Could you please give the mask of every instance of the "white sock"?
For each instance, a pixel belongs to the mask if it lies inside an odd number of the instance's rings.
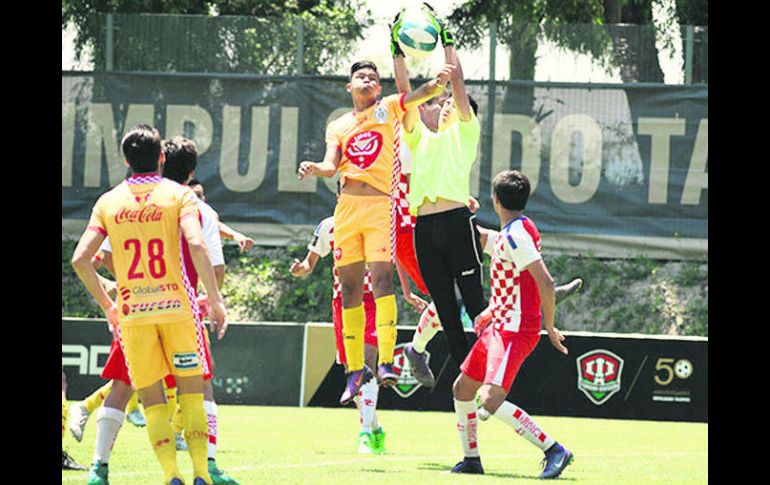
[[[477,442],[478,421],[476,411],[476,405],[475,401],[460,401],[454,398],[454,404],[457,421],[457,428],[465,457],[480,457]]]
[[[441,327],[440,321],[438,317],[436,308],[434,302],[431,302],[422,313],[419,322],[418,327],[413,337],[412,344],[414,349],[419,353],[423,353],[428,343],[436,334]]]
[[[539,448],[544,451],[554,444],[555,440],[543,432],[526,412],[511,402],[504,401],[493,415],[513,428],[517,433]]]
[[[215,458],[217,443],[217,404],[213,401],[204,400],[204,409],[207,415],[208,429],[208,458],[213,459]]]
[[[371,433],[374,429],[375,412],[377,403],[379,386],[378,385],[375,378],[373,378],[362,386],[359,392],[359,409],[361,421],[361,431]]]
[[[104,463],[108,463],[112,449],[118,433],[125,419],[125,412],[123,411],[102,405],[97,412],[96,427],[96,439],[94,455],[94,461],[100,461]]]

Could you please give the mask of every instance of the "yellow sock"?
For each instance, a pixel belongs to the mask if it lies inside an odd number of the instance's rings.
[[[343,343],[349,372],[360,370],[364,368],[364,346],[365,316],[364,306],[363,303],[357,307],[351,308],[343,308],[342,313],[342,321]]]
[[[182,410],[177,401],[173,409],[173,416],[171,422],[172,428],[175,434],[181,434],[183,430],[182,417]]]
[[[193,393],[189,394],[179,394],[177,399],[182,410],[182,420],[184,431],[184,437],[187,444],[192,461],[194,470],[194,476],[202,478],[208,483],[212,483],[212,480],[208,473],[208,423],[206,414],[203,403],[203,393]]]
[[[378,351],[379,355],[378,364],[389,363],[393,363],[393,358],[397,335],[396,323],[397,321],[397,307],[395,295],[391,294],[375,299],[376,309],[376,324],[378,344]]]
[[[128,414],[139,409],[138,393],[135,390],[127,404],[125,412]]]
[[[175,433],[181,432],[176,428],[174,423],[177,412],[177,387],[172,388],[166,388],[165,391],[168,410],[168,415],[169,419],[172,423],[172,427]]]
[[[152,448],[164,472],[164,483],[168,483],[175,477],[181,478],[182,476],[177,467],[175,439],[168,418],[166,403],[156,404],[145,408],[145,413],[147,425],[146,427]]]
[[[64,437],[67,425],[68,413],[68,407],[66,402],[63,398],[62,403],[62,441]]]
[[[112,386],[112,382],[111,380],[98,389],[84,400],[83,404],[89,413],[94,413],[95,410],[102,405],[110,390]]]

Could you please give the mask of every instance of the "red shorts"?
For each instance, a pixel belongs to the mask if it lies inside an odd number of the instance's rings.
[[[374,297],[372,293],[364,293],[363,297],[364,309],[366,317],[366,321],[364,337],[364,343],[370,345],[377,346],[376,323],[376,306]],[[337,363],[343,365],[347,363],[343,341],[342,332],[342,303],[341,298],[334,299],[332,308],[335,337],[337,352]]]
[[[396,247],[396,256],[399,262],[405,269],[410,277],[414,282],[418,289],[425,295],[430,295],[421,275],[416,255],[414,244],[414,228],[404,228],[397,232]]]
[[[503,387],[508,393],[521,365],[538,344],[540,336],[538,332],[524,333],[497,330],[494,326],[490,325],[476,342],[460,368],[462,372],[472,379],[487,384],[491,384]]]
[[[114,333],[108,358],[101,374],[101,377],[110,380],[117,379],[122,381],[128,385],[132,385],[128,371],[123,350],[117,337]],[[212,360],[209,340],[204,325],[200,325],[198,329],[202,333],[205,343],[204,349],[205,357],[209,371],[203,375],[204,380],[209,380],[213,377],[212,370]],[[175,380],[173,375],[169,375],[165,377],[167,387],[176,387]]]

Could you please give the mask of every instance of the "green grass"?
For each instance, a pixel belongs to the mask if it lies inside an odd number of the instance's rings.
[[[358,413],[352,408],[335,409],[220,405],[217,463],[242,485],[327,483],[346,484],[445,484],[534,483],[540,469],[541,452],[503,423],[492,418],[479,426],[479,445],[486,476],[459,476],[446,473],[462,457],[453,413],[390,411],[380,411],[379,416],[386,432],[387,455],[379,456],[357,455]],[[704,484],[708,482],[708,424],[545,417],[535,419],[543,429],[572,450],[576,458],[559,479],[564,482],[578,484]],[[149,446],[146,430],[124,423],[110,460],[110,484],[115,485],[162,484],[162,472]],[[91,416],[82,443],[77,443],[68,432],[63,445],[75,459],[86,465],[92,459],[96,420]],[[85,483],[87,472],[62,471],[62,483]],[[178,453],[180,468],[190,484],[192,471],[189,454]]]

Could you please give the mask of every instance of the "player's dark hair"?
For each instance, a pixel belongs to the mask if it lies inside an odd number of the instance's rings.
[[[197,179],[193,178],[188,182],[188,186],[192,186],[201,185],[202,187],[202,183]]]
[[[496,197],[504,209],[520,211],[525,209],[530,193],[530,183],[528,179],[524,174],[517,170],[507,170],[497,174],[493,181],[493,190]]]
[[[478,114],[478,103],[474,100],[470,94],[468,94],[468,101],[473,111],[475,116],[479,115]]]
[[[183,185],[197,165],[197,150],[194,142],[181,136],[176,136],[163,141],[163,148],[166,158],[163,171],[163,176]]]
[[[379,73],[377,67],[372,61],[365,60],[363,61],[358,61],[354,63],[351,67],[350,74],[351,79],[357,71],[365,68],[369,68],[375,71],[379,77]]]
[[[158,170],[158,165],[161,149],[161,138],[157,129],[151,126],[144,124],[140,124],[133,127],[124,137],[121,143],[123,153],[134,174],[154,172]]]

